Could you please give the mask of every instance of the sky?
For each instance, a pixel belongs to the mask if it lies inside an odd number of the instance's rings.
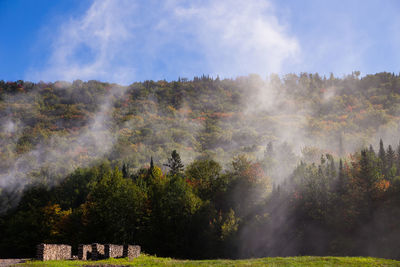
[[[359,70],[364,75],[383,71],[400,73],[400,0],[246,0],[59,0],[0,0],[0,79],[8,81],[21,80],[39,81],[76,80],[96,80],[129,84],[135,81],[152,80],[175,80],[179,77],[192,78],[203,74],[228,78],[255,73],[265,78],[272,73],[280,74],[308,72],[326,75],[331,73],[339,77]]]

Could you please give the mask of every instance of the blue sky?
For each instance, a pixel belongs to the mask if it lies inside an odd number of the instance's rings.
[[[157,80],[162,79],[173,80],[179,77],[191,77],[206,74],[230,78],[255,72],[263,77],[271,73],[281,74],[306,72],[333,73],[339,77],[356,69],[365,74],[386,71],[398,73],[400,69],[400,1],[392,0],[372,1],[328,0],[250,0],[246,1],[232,0],[163,0],[0,0],[0,79],[11,80],[53,81],[57,80],[92,79],[126,84],[147,79]]]

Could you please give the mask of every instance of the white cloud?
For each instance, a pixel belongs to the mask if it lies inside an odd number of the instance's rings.
[[[145,78],[159,79],[169,75],[179,76],[184,75],[190,76],[204,73],[217,74],[229,77],[251,73],[258,73],[264,75],[269,72],[279,72],[287,61],[295,61],[300,49],[296,39],[288,34],[287,30],[277,18],[269,1],[254,0],[242,1],[237,0],[207,1],[187,1],[171,0],[165,1],[95,0],[84,14],[63,23],[54,33],[49,60],[44,69],[31,73],[29,78],[36,80],[54,80],[95,79],[123,83]]]
[[[287,34],[286,29],[278,20],[271,5],[268,1],[254,0],[245,1],[235,0],[196,2],[188,6],[175,6],[174,13],[178,28],[183,27],[184,31],[192,32],[194,36],[195,49],[200,49],[212,71],[224,75],[232,76],[250,73],[266,74],[268,72],[279,72],[286,60],[295,60],[300,50],[297,40]],[[186,43],[187,47],[194,44]]]
[[[95,79],[108,80],[125,83],[135,71],[132,65],[126,63],[123,59],[128,53],[123,47],[132,37],[132,30],[135,26],[129,18],[130,15],[136,12],[136,7],[132,1],[122,0],[117,1],[107,0],[95,0],[85,14],[79,18],[71,19],[60,26],[59,30],[55,34],[51,49],[49,62],[44,70],[34,73],[35,78],[46,80],[64,80],[85,79]]]

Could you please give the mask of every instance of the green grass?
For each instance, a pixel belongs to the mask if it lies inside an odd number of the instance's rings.
[[[17,266],[100,266],[104,265],[135,266],[400,266],[400,261],[376,258],[364,257],[317,257],[313,256],[291,257],[283,257],[265,258],[238,260],[226,260],[222,259],[214,260],[179,260],[168,258],[163,258],[145,255],[141,255],[140,257],[133,260],[123,259],[111,259],[99,261],[48,261],[44,262],[40,261],[31,261]]]

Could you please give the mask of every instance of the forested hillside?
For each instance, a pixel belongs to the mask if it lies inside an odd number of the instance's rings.
[[[229,163],[232,154],[247,153],[254,159],[262,155],[268,142],[280,143],[287,142],[299,156],[303,147],[309,155],[316,148],[341,156],[372,143],[377,144],[381,137],[397,145],[397,134],[400,111],[400,76],[388,73],[380,73],[359,78],[358,73],[339,78],[304,73],[299,75],[289,74],[281,78],[272,74],[266,82],[256,75],[222,80],[206,77],[194,78],[193,82],[183,78],[176,82],[150,81],[135,83],[127,87],[94,81],[84,82],[78,80],[73,83],[59,82],[54,83],[6,82],[0,81],[1,143],[1,169],[3,173],[12,168],[19,157],[39,148],[60,151],[71,156],[76,164],[87,163],[101,151],[111,161],[127,161],[134,168],[140,168],[152,155],[156,163],[163,162],[172,150],[177,149],[183,157],[191,160],[201,155],[210,155]],[[105,142],[102,146],[90,138],[102,136]],[[109,149],[99,149],[106,145],[110,145]]]
[[[34,244],[42,242],[79,244],[88,242],[139,243],[147,253],[184,258],[207,258],[291,255],[368,255],[381,257],[398,258],[400,209],[400,148],[399,144],[400,100],[400,76],[388,72],[360,77],[358,71],[341,78],[307,74],[271,75],[265,80],[256,75],[223,80],[206,76],[174,81],[144,81],[125,86],[94,81],[57,82],[53,83],[9,82],[0,81],[0,237],[0,257],[31,256],[34,252]]]

